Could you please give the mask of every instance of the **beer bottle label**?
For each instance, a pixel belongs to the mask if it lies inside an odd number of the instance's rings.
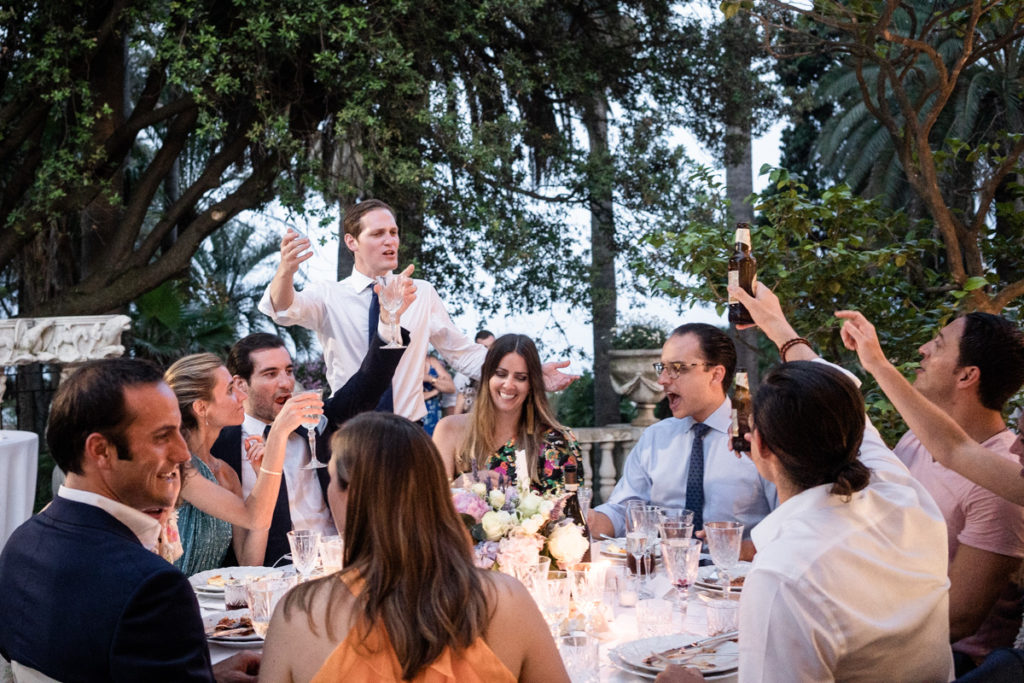
[[[730,270],[728,273],[728,286],[733,287],[739,287],[739,270]],[[728,298],[728,302],[730,305],[739,303],[737,299],[730,294]]]

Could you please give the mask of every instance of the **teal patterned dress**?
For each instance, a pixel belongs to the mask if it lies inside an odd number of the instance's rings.
[[[538,454],[538,472],[541,483],[531,482],[531,489],[539,493],[543,493],[559,487],[563,484],[563,467],[571,455],[575,457],[577,463],[580,483],[584,480],[583,467],[579,446],[574,435],[568,430],[564,433],[555,429],[549,429],[543,436]],[[515,466],[515,456],[516,446],[513,438],[488,459],[486,469],[500,472],[511,486],[516,483]]]
[[[230,523],[203,512],[185,501],[178,511],[178,530],[184,553],[174,564],[185,576],[220,567],[223,562],[232,538],[232,527]],[[214,474],[201,458],[192,454],[191,466],[196,471],[189,476],[201,476],[219,485]]]

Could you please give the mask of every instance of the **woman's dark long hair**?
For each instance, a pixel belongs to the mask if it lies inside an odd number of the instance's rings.
[[[526,363],[529,388],[529,394],[523,403],[519,418],[516,439],[517,449],[525,449],[527,453],[535,456],[539,453],[544,434],[550,429],[556,429],[567,435],[568,429],[559,423],[548,401],[544,386],[543,370],[538,351],[532,339],[526,335],[516,334],[507,334],[497,338],[488,351],[481,369],[480,387],[471,414],[471,426],[456,454],[457,466],[468,472],[474,459],[480,469],[484,468],[488,459],[495,453],[494,439],[495,407],[490,392],[490,381],[503,358],[511,352],[522,357]],[[528,461],[530,478],[534,483],[541,484],[537,457],[529,457]]]
[[[365,413],[347,422],[332,440],[334,482],[348,490],[345,526],[344,574],[356,572],[365,585],[356,598],[358,617],[354,627],[364,642],[374,628],[383,624],[402,668],[403,679],[411,679],[449,647],[460,651],[482,636],[490,618],[486,589],[479,570],[474,565],[470,539],[453,505],[449,485],[438,450],[420,426],[391,413]],[[284,613],[287,618],[293,609],[309,614],[316,585],[329,585],[329,605],[336,605],[346,588],[336,575],[297,587],[285,598]],[[331,634],[331,607],[324,622]],[[311,613],[309,625],[315,630]]]
[[[758,388],[753,401],[753,421],[763,443],[779,460],[789,480],[801,490],[831,483],[830,493],[848,497],[868,484],[871,471],[857,459],[866,421],[864,402],[859,390],[850,379],[837,369],[819,362],[797,361],[784,364],[771,371]]]

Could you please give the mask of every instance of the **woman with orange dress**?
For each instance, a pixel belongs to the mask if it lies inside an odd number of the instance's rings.
[[[448,481],[437,449],[420,426],[390,413],[365,413],[346,423],[334,438],[328,495],[337,527],[345,531],[344,570],[293,589],[278,605],[268,632],[261,667],[261,679],[277,681],[417,681],[427,683],[541,681],[559,683],[569,680],[545,622],[525,587],[512,577],[475,568],[468,533],[453,506]]]

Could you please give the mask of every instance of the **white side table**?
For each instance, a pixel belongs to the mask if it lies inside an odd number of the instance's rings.
[[[37,476],[39,439],[37,435],[31,432],[10,430],[0,430],[0,492],[4,493],[0,499],[0,550],[15,529],[31,517],[35,495]]]

